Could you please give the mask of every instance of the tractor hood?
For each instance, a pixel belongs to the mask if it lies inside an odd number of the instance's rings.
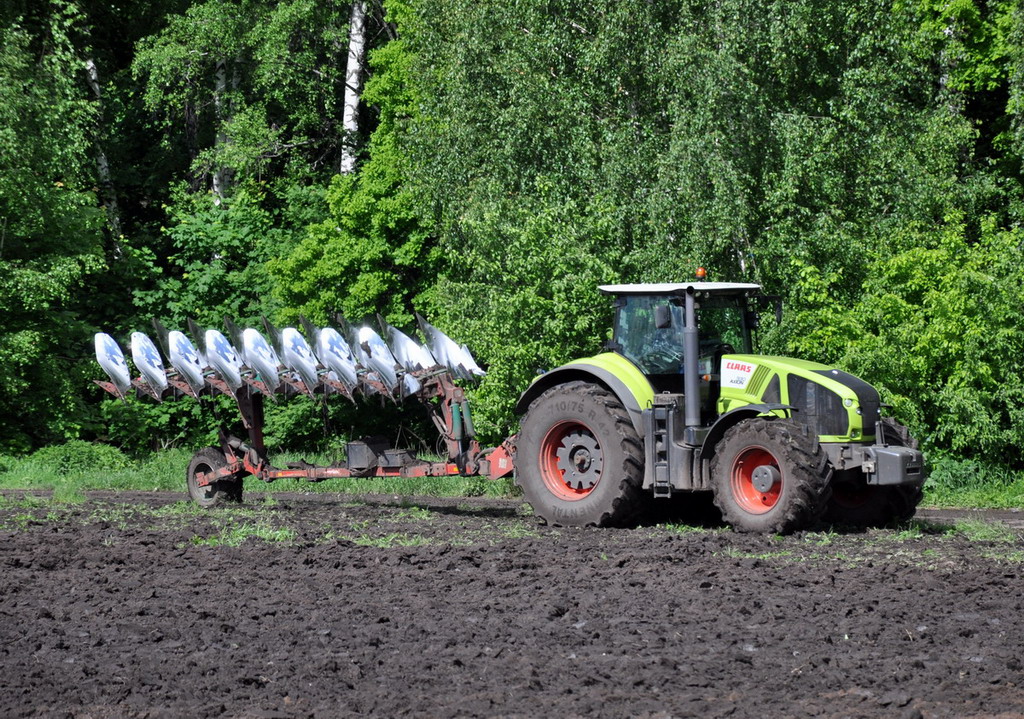
[[[730,354],[722,357],[719,370],[721,386],[718,408],[720,414],[745,405],[763,402],[789,404],[795,409],[795,418],[813,428],[823,442],[856,442],[873,441],[879,414],[880,399],[877,390],[865,381],[842,370],[819,363],[785,357]]]

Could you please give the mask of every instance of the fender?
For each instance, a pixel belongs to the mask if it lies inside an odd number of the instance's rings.
[[[573,381],[584,381],[598,384],[614,394],[623,404],[638,435],[642,440],[645,436],[642,412],[653,405],[654,390],[649,381],[633,363],[621,355],[609,352],[564,365],[537,377],[522,394],[516,404],[515,411],[518,416],[524,414],[534,399],[553,386]]]
[[[785,416],[790,416],[797,408],[787,404],[765,403],[747,405],[731,410],[720,416],[709,430],[701,446],[700,459],[710,459],[715,453],[715,447],[727,430],[743,420],[780,411],[785,412]]]

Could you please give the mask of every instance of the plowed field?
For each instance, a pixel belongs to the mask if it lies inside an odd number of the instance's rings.
[[[928,514],[907,529],[854,534],[819,532],[780,538],[737,534],[723,528],[664,524],[632,530],[571,530],[542,527],[515,501],[412,499],[302,495],[249,496],[245,505],[204,513],[166,494],[91,495],[84,504],[68,505],[8,492],[0,502],[0,709],[2,717],[540,717],[1024,717],[1024,581],[1024,543],[1016,516]]]

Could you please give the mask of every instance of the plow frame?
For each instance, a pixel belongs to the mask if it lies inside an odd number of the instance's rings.
[[[512,474],[514,467],[514,437],[509,438],[496,448],[482,449],[475,437],[468,403],[463,389],[454,383],[447,372],[435,372],[419,377],[422,387],[417,394],[425,403],[438,399],[438,409],[432,411],[432,419],[445,444],[448,456],[446,461],[434,462],[420,460],[407,451],[390,449],[374,443],[349,442],[347,466],[319,466],[304,462],[290,464],[288,468],[277,468],[270,463],[264,440],[264,403],[265,385],[247,379],[247,385],[233,392],[217,378],[207,377],[211,390],[232,396],[236,401],[248,438],[247,442],[227,432],[223,426],[219,431],[219,443],[226,463],[215,471],[195,474],[194,481],[198,487],[205,487],[219,481],[240,481],[249,474],[267,483],[280,479],[295,479],[317,482],[335,478],[362,477],[409,477],[482,476],[493,480]],[[352,448],[357,445],[369,450],[374,459],[365,466],[353,466]],[[297,393],[306,388],[295,386]]]

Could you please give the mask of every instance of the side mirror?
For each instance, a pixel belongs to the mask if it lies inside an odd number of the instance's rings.
[[[745,322],[748,329],[752,331],[758,330],[760,326],[760,317],[759,313],[753,310],[746,310],[745,315]]]
[[[654,307],[654,319],[656,329],[664,329],[672,327],[672,315],[670,307],[666,304],[661,304]]]
[[[759,309],[767,309],[769,306],[774,308],[775,317],[777,325],[781,325],[783,316],[783,306],[782,297],[777,295],[761,295],[756,298]]]

